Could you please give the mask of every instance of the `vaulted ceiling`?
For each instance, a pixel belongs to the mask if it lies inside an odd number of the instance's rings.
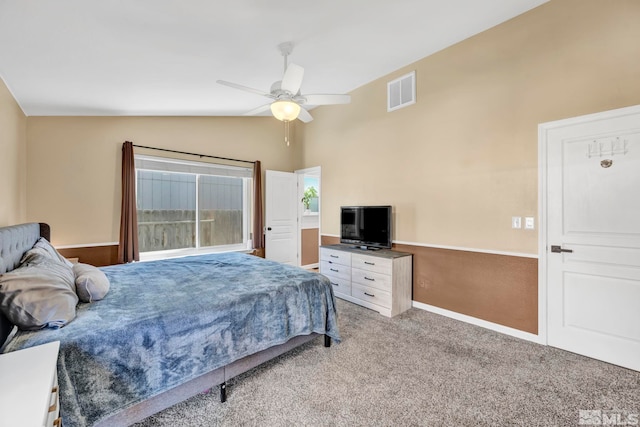
[[[295,46],[288,60],[305,68],[302,90],[306,93],[347,93],[360,86],[536,7],[548,0],[283,0],[275,1],[253,0],[220,1],[204,0],[0,0],[0,75],[26,114],[31,116],[82,115],[240,115],[269,101],[265,98],[217,84],[219,78],[268,92],[272,83],[282,78],[284,63],[276,46],[290,40]]]

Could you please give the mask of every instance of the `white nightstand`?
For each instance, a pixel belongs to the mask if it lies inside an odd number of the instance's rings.
[[[59,348],[59,341],[0,355],[0,426],[48,427],[60,426],[57,372],[57,360]]]

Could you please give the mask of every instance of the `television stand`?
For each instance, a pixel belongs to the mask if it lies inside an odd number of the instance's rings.
[[[339,245],[323,245],[320,249],[320,272],[330,279],[335,296],[377,311],[381,314],[390,317],[397,315],[409,309],[412,304],[412,254],[385,249],[369,247],[366,253],[362,250],[362,246]]]
[[[377,247],[376,247],[364,245],[357,245],[352,247],[355,249],[357,249],[373,251],[377,251],[383,248]]]

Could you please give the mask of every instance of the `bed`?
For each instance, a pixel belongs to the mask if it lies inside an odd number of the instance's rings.
[[[110,291],[102,301],[78,305],[76,318],[62,328],[14,332],[4,345],[3,352],[9,352],[53,341],[60,341],[58,368],[61,413],[66,427],[129,425],[185,399],[215,386],[219,386],[222,400],[226,400],[226,382],[235,376],[322,335],[325,347],[330,346],[331,340],[340,341],[334,297],[330,282],[319,274],[240,253],[204,255],[100,268],[110,280]],[[17,268],[23,255],[41,235],[49,240],[50,232],[46,224],[32,223],[0,228],[0,274]],[[0,343],[4,342],[14,326],[0,313]]]

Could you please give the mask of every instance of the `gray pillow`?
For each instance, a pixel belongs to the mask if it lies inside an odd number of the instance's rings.
[[[38,254],[33,254],[29,257],[30,261],[25,263],[16,269],[0,276],[0,310],[15,325],[24,330],[37,330],[45,327],[59,328],[65,325],[75,318],[78,298],[75,292],[74,278],[72,269],[61,263],[50,259]]]
[[[26,252],[21,261],[21,263],[28,262],[28,258],[35,254],[39,254],[48,257],[53,260],[64,264],[71,268],[74,265],[68,260],[57,252],[57,251],[51,244],[48,240],[41,236],[36,242],[32,248]]]
[[[109,290],[110,286],[109,280],[103,272],[96,267],[88,264],[77,263],[73,265],[73,272],[75,276],[75,289],[80,301],[89,303],[103,299]]]

